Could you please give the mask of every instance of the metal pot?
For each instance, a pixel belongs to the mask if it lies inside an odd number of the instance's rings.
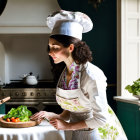
[[[28,74],[24,75],[24,78],[23,79],[25,84],[30,85],[37,85],[38,81],[36,77],[37,76],[32,75],[32,72],[31,72],[27,75]]]

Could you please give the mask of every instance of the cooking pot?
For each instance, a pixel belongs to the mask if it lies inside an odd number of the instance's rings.
[[[25,84],[30,85],[36,85],[38,82],[37,77],[36,79],[36,75],[35,77],[31,71],[29,74],[25,74],[23,79]]]

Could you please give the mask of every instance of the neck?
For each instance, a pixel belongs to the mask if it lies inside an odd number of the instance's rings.
[[[74,61],[72,57],[70,56],[69,56],[66,61],[64,61],[66,65],[68,72],[69,75],[70,73],[71,75],[72,71],[70,71],[70,66]]]

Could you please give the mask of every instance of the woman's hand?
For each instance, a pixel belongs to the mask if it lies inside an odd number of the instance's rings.
[[[32,120],[44,120],[42,119],[47,118],[49,120],[55,118],[59,118],[60,116],[59,115],[52,112],[42,111],[36,113],[29,118]]]
[[[54,126],[56,129],[61,130],[70,130],[70,123],[68,123],[62,120],[58,119],[51,119],[50,122],[50,124]]]
[[[85,122],[85,121],[76,122],[72,123],[68,123],[63,120],[57,119],[51,119],[50,122],[50,124],[54,126],[56,129],[61,130],[76,130],[85,128],[89,128],[88,127]]]

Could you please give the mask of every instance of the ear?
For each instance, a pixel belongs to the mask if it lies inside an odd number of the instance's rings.
[[[73,52],[74,48],[74,44],[70,44],[69,49],[70,52]]]

